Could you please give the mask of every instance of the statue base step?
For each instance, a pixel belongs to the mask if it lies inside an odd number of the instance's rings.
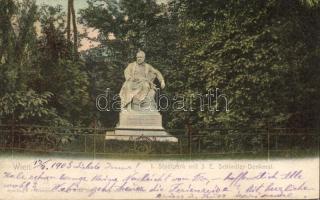
[[[135,129],[119,130],[116,129],[115,131],[107,131],[105,139],[108,140],[113,140],[132,141],[139,141],[144,140],[158,142],[178,142],[178,139],[163,130],[162,131],[158,130],[139,130]]]
[[[162,117],[159,112],[155,111],[143,111],[145,112],[139,111],[124,111],[120,113],[120,117],[119,122],[114,132],[106,132],[106,140],[125,140],[130,141],[142,139],[142,138],[153,141],[168,142],[178,142],[178,139],[169,134],[165,130],[162,126]]]

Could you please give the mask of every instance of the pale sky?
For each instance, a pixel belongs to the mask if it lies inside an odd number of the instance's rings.
[[[37,5],[46,4],[54,6],[58,5],[62,5],[64,9],[66,9],[68,1],[69,0],[36,0]],[[87,3],[86,1],[88,0],[74,0],[75,11],[76,10],[77,10],[87,7]]]
[[[59,4],[63,6],[64,10],[67,6],[67,4],[68,0],[36,0],[37,4],[41,5],[42,4],[46,4],[54,6],[59,5]],[[82,9],[86,7],[87,7],[87,0],[74,0],[75,11],[76,10]],[[168,2],[168,0],[157,0],[158,3],[164,3]]]

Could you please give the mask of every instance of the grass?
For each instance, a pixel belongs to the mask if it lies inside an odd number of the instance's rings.
[[[199,140],[192,141],[192,146],[190,147],[186,138],[180,138],[179,143],[157,142],[151,142],[113,141],[105,141],[105,135],[92,135],[80,135],[69,143],[64,145],[56,146],[52,146],[45,144],[31,143],[29,147],[18,144],[12,147],[7,145],[6,148],[0,146],[0,157],[42,157],[92,159],[119,159],[126,160],[130,159],[151,160],[194,160],[239,159],[285,159],[298,158],[319,157],[319,144],[316,138],[306,145],[306,141],[298,140],[289,141],[280,138],[277,145],[272,141],[268,144],[262,139],[263,143],[251,144],[246,141],[240,141],[236,143],[229,143],[217,139],[206,143]],[[266,149],[270,149],[269,153]]]
[[[319,151],[311,150],[298,150],[276,151],[264,152],[250,152],[226,153],[220,153],[180,154],[152,154],[130,153],[106,153],[80,152],[51,152],[35,151],[13,150],[15,151],[7,150],[0,150],[0,157],[19,157],[32,158],[36,157],[38,158],[42,157],[76,159],[100,159],[135,160],[200,160],[198,159],[205,160],[234,159],[258,159],[289,159],[302,158],[319,157]]]

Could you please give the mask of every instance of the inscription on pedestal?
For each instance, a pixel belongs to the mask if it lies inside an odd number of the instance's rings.
[[[144,113],[142,114],[134,112],[130,112],[126,113],[121,113],[120,115],[120,119],[119,124],[117,128],[137,127],[153,128],[153,127],[157,129],[163,129],[161,115],[157,113]]]

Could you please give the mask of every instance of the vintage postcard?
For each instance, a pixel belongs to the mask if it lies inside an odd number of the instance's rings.
[[[0,0],[0,200],[41,199],[54,200],[157,199],[319,199],[320,65],[320,0],[267,0],[263,1],[181,0]]]

